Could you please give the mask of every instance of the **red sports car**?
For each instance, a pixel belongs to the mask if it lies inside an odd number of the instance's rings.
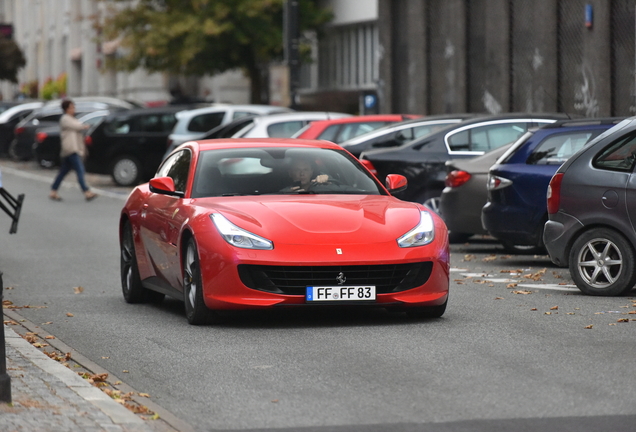
[[[230,139],[185,143],[166,158],[151,181],[133,189],[122,211],[120,224],[121,276],[124,299],[130,303],[160,301],[167,295],[185,301],[185,315],[192,325],[211,321],[219,311],[256,308],[355,305],[401,309],[416,317],[440,317],[446,309],[449,287],[449,252],[448,233],[442,219],[421,205],[397,199],[390,194],[406,187],[406,179],[399,175],[387,175],[386,188],[354,157],[337,145],[323,141],[287,139]]]
[[[377,115],[365,115],[334,119],[314,121],[310,123],[295,134],[292,138],[309,139],[318,139],[327,140],[336,143],[340,143],[361,135],[372,131],[386,125],[420,117],[415,115],[387,114],[381,114]]]

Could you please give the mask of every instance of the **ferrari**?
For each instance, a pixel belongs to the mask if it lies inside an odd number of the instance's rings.
[[[444,223],[434,212],[421,204],[402,201],[391,195],[408,187],[406,177],[394,174],[387,175],[384,185],[352,155],[338,145],[325,141],[290,139],[226,139],[183,143],[169,155],[149,182],[138,186],[131,192],[121,212],[119,231],[123,298],[129,303],[160,302],[167,295],[184,302],[186,319],[193,325],[214,322],[224,311],[286,307],[381,307],[405,312],[415,318],[437,318],[444,314],[448,302],[450,270],[448,232]]]

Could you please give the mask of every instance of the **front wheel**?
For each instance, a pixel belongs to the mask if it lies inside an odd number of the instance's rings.
[[[570,273],[577,287],[585,294],[599,296],[614,296],[625,295],[633,288],[636,281],[636,268],[634,251],[628,240],[618,233],[610,229],[604,228],[596,228],[582,234],[573,244],[569,257],[569,267]]]
[[[210,321],[212,317],[212,311],[205,305],[203,297],[203,289],[200,263],[196,244],[193,237],[188,242],[183,260],[184,275],[183,280],[185,309],[186,317],[189,323],[193,325],[197,325],[204,324]]]
[[[111,167],[111,175],[116,184],[120,186],[133,186],[139,183],[141,178],[142,168],[140,163],[135,157],[124,155],[116,158]]]
[[[143,287],[140,276],[135,252],[132,227],[130,222],[126,222],[123,228],[121,244],[120,245],[120,267],[122,291],[124,298],[127,303],[136,303],[149,302],[156,303],[160,302],[164,299],[165,295],[161,293],[150,290]]]

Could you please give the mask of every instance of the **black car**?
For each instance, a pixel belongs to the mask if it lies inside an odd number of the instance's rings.
[[[14,130],[17,124],[29,115],[36,109],[42,107],[43,103],[41,102],[26,102],[8,107],[0,114],[0,157],[8,157],[8,155],[10,144],[14,138]]]
[[[449,114],[447,115],[441,115],[429,116],[387,125],[377,129],[355,137],[341,143],[340,145],[358,158],[363,151],[393,147],[397,147],[418,138],[429,135],[441,129],[468,119],[478,117],[478,115],[472,114]]]
[[[42,107],[33,111],[30,115],[25,118],[16,125],[14,131],[15,136],[10,145],[9,149],[9,153],[12,158],[16,160],[31,160],[33,157],[33,145],[36,139],[37,132],[40,128],[58,125],[61,117],[63,113],[61,107],[61,101],[54,101],[46,104]],[[93,101],[83,98],[75,98],[74,102],[76,109],[76,118],[90,112],[101,110],[108,110],[127,109],[133,105],[125,103],[119,104],[103,101]]]
[[[36,131],[35,141],[33,145],[34,156],[36,161],[41,167],[46,168],[57,166],[60,164],[60,152],[61,148],[60,135],[60,128],[58,123],[57,125],[40,128]],[[91,112],[78,117],[79,121],[92,127],[96,125],[112,112],[106,110]]]
[[[110,174],[118,185],[131,186],[152,177],[162,161],[166,150],[167,140],[176,122],[176,113],[185,108],[177,106],[168,106],[159,108],[138,109],[118,112],[110,115],[92,129],[87,132],[85,140],[88,150],[88,156],[85,163],[87,172],[102,174]]]
[[[446,161],[451,159],[475,157],[514,141],[527,131],[531,127],[540,126],[568,117],[563,114],[521,114],[517,113],[478,117],[455,124],[395,148],[364,151],[359,158],[372,165],[382,182],[388,173],[402,174],[407,178],[409,186],[405,191],[395,195],[401,199],[423,203],[437,213],[439,207],[439,199],[445,186],[446,170]]]
[[[571,277],[582,292],[589,295],[615,296],[629,294],[636,282],[636,118],[631,118],[620,123],[602,134],[572,156],[559,168],[551,179],[547,193],[547,207],[549,220],[545,224],[543,237],[544,243],[552,261],[559,266],[569,266]]]

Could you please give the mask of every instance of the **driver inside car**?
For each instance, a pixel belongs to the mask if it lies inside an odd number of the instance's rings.
[[[326,174],[319,174],[314,177],[315,173],[317,171],[309,161],[302,159],[297,159],[292,161],[289,168],[288,173],[294,184],[283,189],[281,192],[300,191],[307,191],[312,185],[321,184],[325,184],[329,182],[329,176]]]

